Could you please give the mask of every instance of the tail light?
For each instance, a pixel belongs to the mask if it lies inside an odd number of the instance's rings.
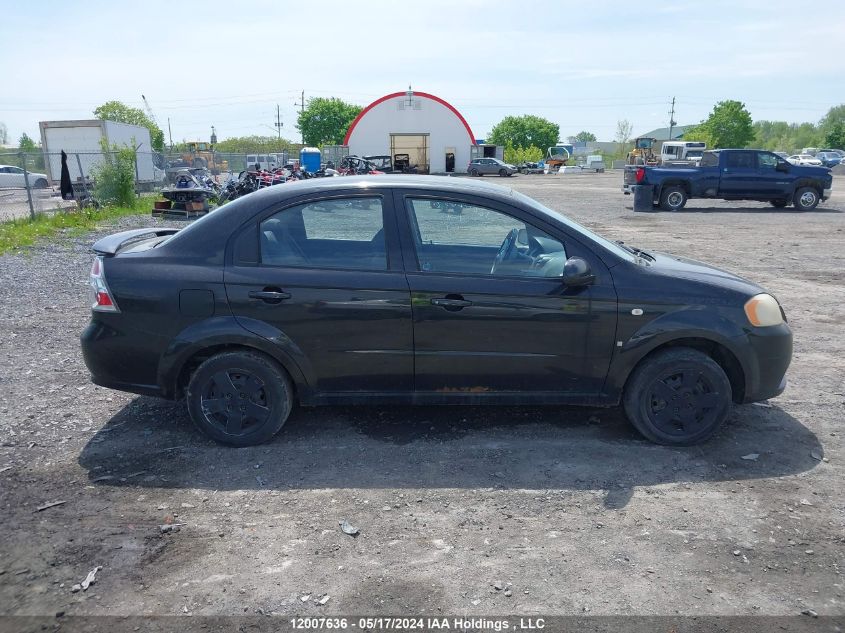
[[[637,169],[635,174],[636,182],[639,183],[643,182],[643,181],[645,177],[645,169],[641,167]]]
[[[91,299],[91,308],[94,311],[107,312],[119,312],[119,309],[107,285],[104,273],[103,257],[98,256],[93,259],[89,282],[90,288],[89,295]]]

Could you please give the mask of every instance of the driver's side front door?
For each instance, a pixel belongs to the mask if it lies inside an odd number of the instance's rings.
[[[573,396],[600,393],[613,350],[616,315],[616,297],[610,277],[598,258],[584,252],[584,247],[561,236],[553,237],[545,228],[526,223],[523,212],[490,202],[476,203],[470,198],[445,199],[433,195],[397,194],[396,207],[399,212],[405,267],[411,293],[415,358],[415,392],[425,394],[440,393],[452,398],[465,394],[543,393]],[[558,257],[574,254],[590,257],[598,277],[595,285],[578,288],[566,288],[559,276],[540,276],[529,266],[527,233],[545,244]],[[492,270],[506,237],[520,235],[510,254],[509,261]]]

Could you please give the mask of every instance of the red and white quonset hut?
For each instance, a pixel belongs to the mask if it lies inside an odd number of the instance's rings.
[[[419,173],[466,173],[476,142],[470,127],[458,110],[446,101],[432,94],[412,91],[409,87],[407,92],[397,92],[381,97],[363,109],[349,127],[343,143],[349,146],[349,153],[361,156],[389,155],[395,164],[397,154],[407,154],[410,166],[417,165]]]

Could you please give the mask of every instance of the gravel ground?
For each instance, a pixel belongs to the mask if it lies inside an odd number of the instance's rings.
[[[86,296],[91,242],[102,234],[158,222],[146,217],[127,218],[80,238],[65,237],[0,259],[0,507],[4,527],[0,553],[0,614],[32,615],[225,614],[631,614],[796,615],[809,608],[821,615],[842,615],[845,500],[842,487],[845,318],[845,182],[837,176],[832,199],[810,214],[775,210],[764,204],[693,201],[684,212],[633,214],[617,173],[513,177],[507,183],[606,235],[641,247],[683,254],[738,272],[770,288],[780,299],[795,331],[795,352],[786,393],[766,404],[735,407],[724,430],[706,445],[682,450],[655,446],[637,437],[618,410],[559,408],[326,408],[295,411],[282,433],[270,445],[238,450],[217,446],[194,430],[182,404],[132,396],[91,386],[79,352],[78,337],[88,318]],[[337,526],[345,518],[361,529],[357,539],[343,534]],[[97,566],[96,583],[81,592],[73,589]],[[161,525],[179,525],[179,531],[162,532]]]

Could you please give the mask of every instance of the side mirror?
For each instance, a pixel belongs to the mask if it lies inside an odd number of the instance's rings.
[[[580,257],[570,257],[565,261],[562,277],[564,284],[569,287],[576,287],[585,286],[591,284],[595,281],[595,276],[592,272],[589,263],[584,259]]]
[[[779,161],[776,166],[776,170],[782,172],[789,172],[790,167],[788,162],[784,161]]]

